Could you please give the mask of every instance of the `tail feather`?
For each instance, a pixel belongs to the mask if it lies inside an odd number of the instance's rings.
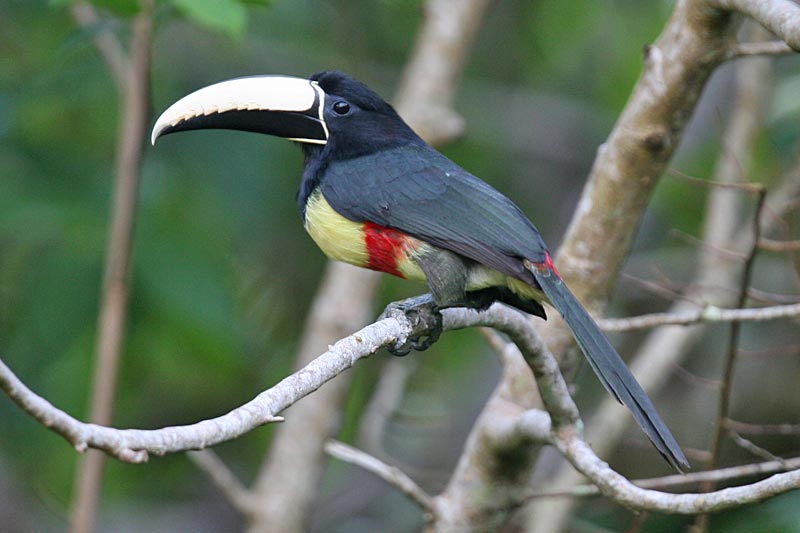
[[[683,467],[689,467],[687,459],[673,436],[657,412],[651,401],[603,332],[563,282],[548,257],[548,262],[543,264],[533,264],[530,269],[547,298],[565,320],[592,368],[607,391],[630,410],[635,420],[667,462],[680,472]]]

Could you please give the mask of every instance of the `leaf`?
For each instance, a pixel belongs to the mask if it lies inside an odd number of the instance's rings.
[[[140,10],[140,5],[138,0],[89,0],[89,3],[97,7],[119,16],[126,17],[130,17],[136,15]],[[77,3],[78,0],[48,0],[50,7],[58,8]]]
[[[246,9],[243,4],[235,0],[171,0],[171,2],[189,18],[199,24],[213,30],[222,32],[234,38],[238,38],[243,34],[246,23]]]
[[[105,9],[117,15],[128,17],[138,14],[140,10],[140,5],[138,0],[90,0],[90,3],[100,8]]]

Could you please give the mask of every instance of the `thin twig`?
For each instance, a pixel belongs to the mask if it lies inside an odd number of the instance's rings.
[[[762,237],[759,242],[759,247],[763,250],[775,252],[795,252],[800,251],[800,240],[779,241]]]
[[[553,436],[553,443],[567,458],[574,467],[598,486],[602,494],[612,498],[618,503],[636,509],[676,514],[691,515],[701,513],[711,513],[758,502],[781,493],[800,488],[800,469],[773,475],[766,479],[745,485],[723,489],[707,493],[692,493],[672,494],[638,487],[613,470],[604,462],[597,457],[585,441],[581,439],[577,431],[564,428]]]
[[[43,423],[83,448],[90,446],[103,449],[122,459],[134,462],[145,460],[148,452],[160,454],[202,448],[233,438],[274,419],[275,414],[377,350],[381,346],[407,339],[415,328],[404,316],[394,316],[371,325],[337,343],[305,368],[283,380],[251,401],[226,415],[189,426],[165,428],[157,430],[121,430],[78,422],[31,392],[0,362],[0,385],[21,407]],[[554,358],[544,346],[527,319],[515,311],[496,304],[483,314],[467,309],[448,309],[443,312],[445,330],[479,326],[491,326],[503,331],[519,344],[530,366],[539,376],[537,383],[549,409],[558,413],[561,422],[552,426],[548,414],[535,409],[518,414],[509,436],[515,435],[520,444],[539,446],[544,438],[557,447],[578,470],[599,486],[602,492],[619,503],[639,509],[682,514],[716,511],[761,500],[800,487],[800,470],[779,474],[753,484],[702,494],[667,494],[636,487],[598,458],[578,433],[575,408]]]
[[[665,489],[685,486],[712,481],[717,482],[727,481],[740,478],[800,469],[800,456],[795,458],[783,459],[706,471],[634,480],[630,482],[641,489]],[[576,486],[568,490],[556,491],[539,491],[533,492],[528,496],[532,499],[545,498],[582,497],[597,496],[601,494],[600,489],[595,485],[585,484]]]
[[[741,327],[742,323],[737,321],[732,323],[730,328],[727,353],[725,358],[723,374],[720,384],[720,391],[716,419],[709,449],[710,455],[706,464],[708,469],[713,470],[718,466],[725,432],[725,421],[729,415],[732,396],[732,388],[737,358]],[[750,286],[754,261],[759,249],[758,244],[761,234],[761,217],[766,197],[766,189],[762,189],[758,197],[755,215],[752,220],[753,230],[752,241],[744,263],[739,292],[737,299],[737,307],[743,307],[746,301],[748,288]],[[708,530],[709,518],[707,514],[702,514],[695,517],[695,530],[699,533]],[[715,485],[712,480],[700,486],[702,491],[712,491]]]
[[[784,318],[795,318],[800,316],[800,304],[793,304],[758,308],[734,309],[724,309],[710,305],[700,309],[677,312],[653,313],[633,317],[612,319],[608,318],[596,320],[604,331],[627,331],[639,329],[649,329],[662,326],[673,325],[689,325],[701,323],[747,322],[769,321]]]
[[[427,513],[433,513],[434,509],[432,497],[428,494],[407,475],[397,467],[387,464],[375,457],[342,442],[330,439],[323,447],[326,453],[340,460],[360,467],[374,474],[397,489],[415,503]]]
[[[374,388],[373,394],[365,407],[360,420],[358,441],[359,445],[372,455],[383,458],[386,454],[383,450],[383,440],[389,420],[403,400],[409,378],[412,376],[417,364],[417,360],[413,358],[404,358],[394,357],[383,365],[380,377]]]
[[[201,471],[207,474],[214,484],[224,495],[231,504],[240,512],[245,515],[251,512],[255,502],[251,493],[217,455],[210,449],[195,451],[189,451],[186,455]]]
[[[800,435],[800,424],[754,424],[728,419],[726,426],[740,434],[759,435]]]
[[[149,78],[154,6],[152,0],[142,0],[140,12],[133,21],[130,60],[123,60],[123,53],[117,39],[107,32],[96,35],[95,43],[108,64],[111,75],[115,78],[119,92],[121,115],[120,133],[116,150],[116,164],[113,201],[109,231],[95,351],[95,366],[90,397],[90,421],[106,426],[111,422],[116,391],[119,362],[126,328],[130,265],[141,165],[149,107]],[[75,478],[75,494],[71,510],[71,532],[76,533],[88,533],[93,530],[96,517],[105,458],[103,454],[90,453],[80,461]],[[90,5],[77,4],[72,11],[81,24],[97,17]]]
[[[738,43],[730,48],[726,59],[732,59],[762,55],[780,55],[797,53],[783,41],[766,41],[764,42],[754,42]]]
[[[728,428],[727,434],[736,445],[749,452],[756,457],[769,461],[773,461],[784,462],[781,458],[772,453],[768,450],[756,444],[750,440],[740,435],[736,432]],[[726,422],[726,428],[727,426],[727,420]]]
[[[722,439],[725,431],[724,420],[728,417],[732,395],[731,391],[736,363],[741,325],[740,321],[735,321],[731,324],[727,355],[725,359],[723,375],[721,380],[719,402],[717,412],[717,418],[710,448],[711,458],[708,465],[709,469],[713,469],[717,467],[722,444]],[[738,298],[738,307],[743,307],[746,301],[748,288],[751,282],[753,267],[759,248],[758,244],[761,234],[761,214],[766,197],[766,189],[762,189],[758,197],[755,216],[753,218],[753,230],[752,243],[743,268],[740,291]]]
[[[695,185],[713,188],[730,189],[741,190],[755,195],[759,194],[762,188],[759,184],[744,182],[732,182],[709,180],[695,177],[676,169],[671,168],[666,172],[669,176],[683,180]]]

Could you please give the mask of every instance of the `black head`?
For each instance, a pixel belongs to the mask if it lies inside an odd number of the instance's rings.
[[[324,108],[322,115],[328,131],[328,140],[324,150],[328,156],[338,159],[347,159],[389,148],[422,141],[402,119],[391,105],[362,83],[343,73],[336,71],[324,71],[313,74],[309,80],[316,82],[325,94]]]

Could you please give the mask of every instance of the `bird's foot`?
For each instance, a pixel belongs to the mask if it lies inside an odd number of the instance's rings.
[[[410,298],[389,304],[378,319],[382,319],[402,315],[411,322],[413,330],[405,342],[399,342],[386,348],[394,356],[405,356],[413,350],[422,351],[426,350],[438,340],[442,332],[442,315],[431,294],[425,294],[420,296]]]

